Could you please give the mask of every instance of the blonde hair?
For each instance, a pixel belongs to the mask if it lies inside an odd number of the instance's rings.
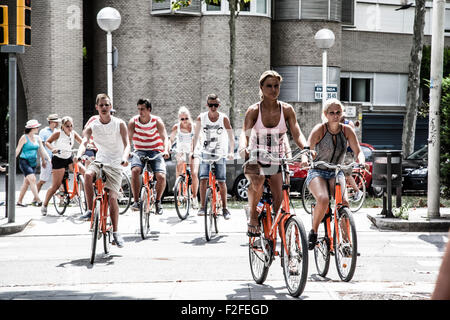
[[[327,122],[327,117],[326,119],[325,113],[327,113],[329,108],[334,105],[336,105],[340,107],[343,115],[345,110],[344,106],[339,100],[335,98],[331,98],[331,99],[326,100],[325,104],[323,105],[321,117],[323,123]]]
[[[263,97],[263,94],[261,88],[262,87],[264,82],[268,77],[272,77],[277,78],[280,82],[280,84],[283,80],[282,76],[277,72],[273,70],[266,70],[260,77],[259,82],[259,86],[260,90],[259,91],[260,98],[262,101]]]
[[[73,124],[73,120],[70,116],[66,116],[62,118],[61,121],[62,125],[65,125],[65,123],[70,122]]]
[[[178,111],[178,116],[180,116],[182,114],[187,114],[190,122],[192,122],[192,118],[190,112],[187,108],[186,106],[181,106]]]
[[[96,105],[98,105],[99,101],[103,99],[108,99],[111,103],[111,100],[109,96],[105,93],[101,93],[97,95],[96,100]]]

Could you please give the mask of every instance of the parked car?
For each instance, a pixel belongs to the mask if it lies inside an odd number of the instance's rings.
[[[402,189],[405,191],[427,191],[427,184],[428,174],[427,170],[428,152],[427,145],[425,145],[420,148],[405,158],[402,162],[402,171],[403,183]]]
[[[244,160],[239,157],[238,150],[238,137],[235,137],[234,160],[227,160],[226,173],[226,178],[227,190],[230,195],[234,195],[237,199],[242,200],[247,200],[248,195],[247,191],[248,187],[248,182],[244,175],[243,171],[243,167]],[[166,182],[167,180],[164,196],[173,196],[173,189],[176,179],[176,159],[174,151],[170,158],[166,160]],[[176,142],[172,146],[172,150],[175,150]]]

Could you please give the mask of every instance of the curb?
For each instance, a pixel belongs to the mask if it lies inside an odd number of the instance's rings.
[[[23,223],[18,223],[16,222],[12,223],[8,223],[1,225],[0,226],[0,236],[4,235],[8,235],[20,232],[24,230],[26,226],[30,223],[32,219],[30,219]]]
[[[425,221],[412,221],[404,220],[396,218],[386,218],[382,215],[374,216],[367,214],[367,218],[373,223],[373,225],[379,229],[386,230],[392,230],[410,232],[448,232],[450,229],[450,219],[435,219],[431,221],[423,220]]]

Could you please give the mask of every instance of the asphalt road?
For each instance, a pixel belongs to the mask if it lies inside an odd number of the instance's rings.
[[[98,245],[96,262],[93,266],[89,264],[90,236],[87,223],[79,221],[77,207],[69,208],[65,216],[58,216],[53,208],[49,208],[49,216],[42,217],[38,207],[19,208],[16,213],[17,217],[28,216],[34,218],[23,232],[0,237],[0,299],[74,299],[78,300],[121,299],[200,300],[294,300],[287,294],[279,258],[275,260],[264,285],[257,285],[253,280],[249,269],[246,229],[246,218],[243,209],[231,209],[232,217],[230,221],[219,220],[219,234],[209,242],[205,241],[203,218],[193,215],[184,221],[180,221],[170,203],[166,203],[164,215],[152,217],[152,231],[150,239],[142,240],[138,232],[138,214],[130,211],[120,216],[120,230],[125,240],[125,248],[112,247],[111,254],[107,256],[101,253],[102,245]],[[366,215],[371,209],[363,209],[354,216],[358,232],[359,254],[356,272],[352,281],[348,283],[340,281],[332,259],[329,273],[325,279],[316,274],[313,253],[309,255],[308,281],[300,300],[416,300],[429,299],[433,290],[447,238],[447,233],[423,233],[380,231],[372,226]],[[308,232],[310,228],[310,217],[302,210],[296,209]]]

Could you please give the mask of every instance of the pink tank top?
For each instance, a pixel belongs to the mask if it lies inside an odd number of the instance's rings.
[[[286,123],[284,117],[283,106],[279,102],[280,110],[280,120],[277,126],[269,128],[264,126],[262,121],[261,110],[261,105],[259,102],[258,107],[259,111],[257,120],[255,124],[252,129],[250,136],[249,148],[250,150],[261,149],[267,150],[273,157],[277,158],[281,158],[285,153],[285,148],[283,139],[287,131]],[[263,156],[258,154],[258,161],[263,164],[274,164],[274,161],[265,160]]]

